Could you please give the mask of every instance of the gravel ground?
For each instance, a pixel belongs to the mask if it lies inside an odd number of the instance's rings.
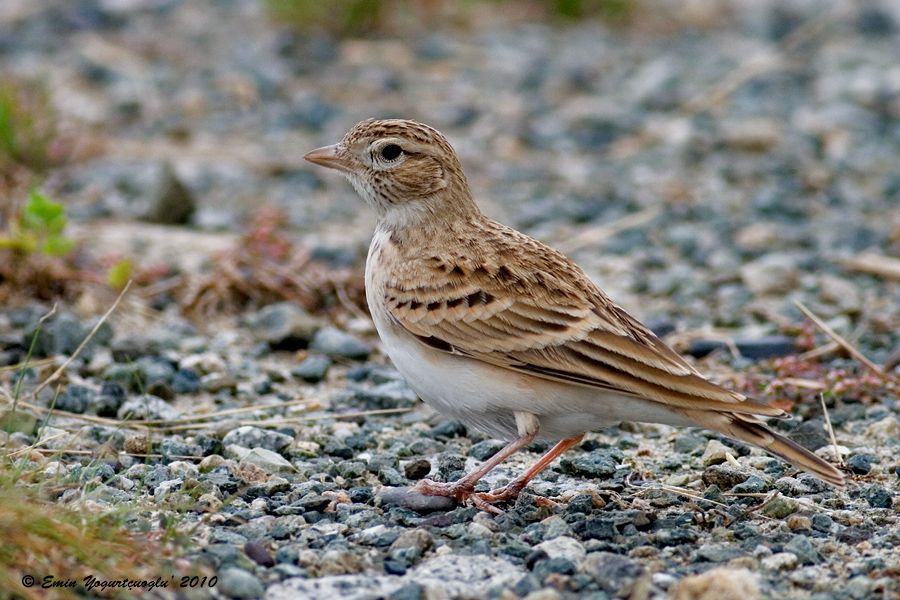
[[[373,221],[348,186],[301,163],[304,151],[337,140],[360,117],[403,116],[424,120],[444,131],[459,150],[479,201],[488,213],[568,252],[616,299],[717,377],[743,387],[787,377],[825,386],[838,448],[829,444],[820,405],[788,384],[756,388],[768,398],[791,397],[798,418],[781,426],[823,455],[841,454],[852,480],[840,493],[770,457],[705,431],[630,424],[589,435],[497,517],[439,502],[415,506],[390,492],[427,476],[448,482],[497,451],[501,444],[440,417],[421,404],[383,355],[368,319],[348,314],[332,320],[285,303],[198,323],[180,316],[177,305],[127,306],[105,325],[67,370],[59,396],[49,387],[36,400],[56,410],[41,431],[8,436],[12,449],[37,443],[58,451],[31,466],[70,484],[58,502],[104,508],[152,505],[195,534],[191,556],[218,574],[215,596],[242,598],[697,598],[900,598],[900,397],[847,357],[800,358],[798,352],[830,341],[803,324],[799,300],[880,365],[900,346],[900,283],[895,275],[867,272],[874,256],[900,257],[900,10],[893,2],[695,2],[617,29],[591,22],[556,26],[488,21],[459,32],[437,28],[413,37],[336,40],[323,34],[298,34],[267,19],[264,3],[149,0],[33,3],[15,0],[0,6],[0,73],[46,79],[67,131],[78,138],[77,160],[53,172],[44,187],[64,202],[99,254],[135,254],[198,269],[211,252],[234,243],[233,234],[263,202],[286,209],[297,239],[320,254],[361,265]],[[83,305],[62,308],[43,328],[35,353],[52,359],[23,373],[0,371],[3,386],[22,376],[26,393],[74,350],[96,320]],[[45,305],[0,308],[0,366],[22,361]],[[170,420],[225,411],[181,430],[144,433],[116,424],[118,419]],[[491,473],[484,485],[503,485],[546,448],[535,445]],[[133,221],[178,221],[177,238]],[[101,460],[64,451],[114,449]],[[173,215],[171,200],[197,209]]]

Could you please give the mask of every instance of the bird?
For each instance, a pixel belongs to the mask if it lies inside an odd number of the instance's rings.
[[[789,418],[784,411],[712,382],[610,298],[571,259],[538,240],[489,218],[478,208],[456,152],[442,133],[424,123],[400,119],[368,119],[355,124],[338,143],[310,151],[305,160],[340,172],[378,216],[365,266],[366,299],[373,322],[387,356],[419,397],[438,412],[508,443],[474,470],[452,483],[421,479],[413,489],[420,494],[449,497],[491,512],[502,512],[494,505],[512,500],[557,457],[582,441],[585,434],[624,421],[703,427],[763,449],[837,487],[845,486],[842,472],[802,446],[767,427],[763,418]],[[536,463],[506,485],[487,492],[475,492],[475,485],[492,469],[536,440],[556,442]]]

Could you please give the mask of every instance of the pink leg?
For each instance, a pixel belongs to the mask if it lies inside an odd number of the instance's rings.
[[[490,471],[510,456],[532,442],[536,436],[536,431],[523,435],[513,440],[479,467],[456,482],[441,483],[426,479],[420,481],[413,489],[425,495],[454,497],[459,503],[464,503],[472,496],[475,484]]]
[[[504,487],[484,493],[475,494],[472,498],[476,506],[483,508],[482,504],[487,504],[514,499],[527,486],[530,481],[542,471],[560,455],[572,447],[580,443],[583,438],[583,434],[562,440],[546,453],[531,467],[527,471]]]

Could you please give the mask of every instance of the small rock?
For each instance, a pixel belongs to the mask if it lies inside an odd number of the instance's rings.
[[[270,450],[263,448],[246,449],[239,446],[232,445],[227,447],[226,452],[234,452],[239,459],[239,464],[250,464],[258,466],[269,473],[292,472],[296,470],[291,463],[279,454]]]
[[[796,266],[796,262],[792,256],[779,253],[773,253],[744,264],[740,269],[740,275],[743,282],[748,289],[757,296],[787,292],[796,284],[799,276]]]
[[[276,431],[266,430],[251,426],[243,426],[229,432],[223,438],[222,443],[226,446],[234,444],[246,448],[263,448],[274,452],[278,452],[289,446],[293,441],[293,437]]]
[[[726,460],[726,454],[733,453],[735,452],[733,450],[718,440],[712,438],[708,443],[701,458],[702,463],[707,466],[724,463]]]
[[[761,563],[763,568],[776,571],[785,570],[792,570],[796,568],[799,562],[798,558],[795,554],[788,552],[779,552],[766,557],[762,558]]]
[[[419,513],[427,513],[452,510],[457,504],[455,499],[443,496],[433,496],[422,494],[411,488],[393,487],[395,488],[382,488],[375,497],[380,504],[389,506],[394,505],[404,507]]]
[[[578,541],[571,537],[565,536],[559,536],[540,543],[535,548],[546,553],[549,558],[564,558],[574,563],[578,563],[586,556],[586,551],[583,545]]]
[[[128,400],[122,404],[117,413],[118,419],[151,420],[177,420],[180,416],[180,412],[160,398],[149,394],[145,394]]]
[[[779,496],[766,504],[761,510],[761,513],[776,519],[781,519],[799,511],[800,506],[795,500],[781,496]]]
[[[797,535],[784,546],[785,551],[795,554],[801,564],[816,564],[822,561],[822,557],[813,545],[810,539],[804,535]]]
[[[290,370],[292,375],[309,383],[316,383],[324,379],[332,363],[331,359],[326,356],[317,354],[310,355],[297,365]]]
[[[618,451],[612,451],[608,449],[597,449],[584,456],[573,458],[563,458],[560,463],[560,468],[564,474],[589,478],[608,478],[614,475],[623,457]]]
[[[852,456],[848,459],[847,464],[851,471],[854,473],[862,475],[866,475],[871,471],[872,463],[876,458],[876,457],[870,454],[857,454]]]
[[[143,220],[154,223],[173,225],[179,225],[188,224],[196,209],[196,201],[188,188],[181,182],[170,163],[165,162],[160,167],[156,182],[151,191],[149,201],[149,205],[142,216]]]
[[[372,350],[370,346],[352,335],[333,327],[326,327],[317,331],[310,344],[310,349],[332,356],[357,360],[362,360],[368,357]]]
[[[112,417],[117,415],[118,411],[126,399],[126,390],[120,384],[113,382],[103,382],[100,393],[91,397],[90,407],[98,416],[107,417]]]
[[[893,504],[893,499],[891,493],[886,489],[883,486],[875,484],[865,489],[864,495],[869,505],[873,508],[891,508]]]
[[[434,544],[434,539],[429,532],[423,529],[415,529],[403,531],[398,537],[390,546],[389,551],[393,551],[412,548],[418,551],[420,556],[429,550]]]
[[[244,553],[255,562],[260,565],[266,567],[271,567],[275,565],[275,561],[269,553],[265,546],[260,541],[248,541],[244,546]]]
[[[734,486],[747,481],[750,476],[750,472],[745,469],[732,466],[730,463],[713,464],[704,470],[702,477],[703,482],[707,485],[715,485],[722,490],[731,490]]]
[[[411,480],[418,480],[424,478],[430,473],[432,466],[430,462],[424,459],[417,459],[404,466],[404,473],[407,478]]]
[[[812,529],[812,522],[810,518],[801,515],[793,514],[788,517],[786,521],[787,527],[793,531],[807,531]]]
[[[96,394],[93,390],[87,387],[79,385],[68,385],[65,390],[56,397],[54,404],[54,408],[56,409],[79,414],[84,413],[93,400]]]
[[[757,600],[762,598],[759,588],[759,576],[746,569],[737,569],[729,567],[719,567],[698,575],[685,576],[678,584],[673,595],[673,600]]]
[[[295,304],[288,302],[282,302],[267,306],[255,313],[246,317],[246,322],[256,339],[268,343],[273,350],[284,350],[291,351],[306,348],[321,325],[320,321]]]
[[[492,457],[506,445],[504,442],[497,440],[485,440],[475,444],[469,449],[468,455],[480,461],[484,461]]]
[[[259,598],[264,595],[265,590],[259,579],[250,573],[242,569],[232,567],[223,570],[218,573],[218,581],[217,590],[219,593],[232,598],[243,599]]]
[[[674,448],[675,452],[683,454],[690,454],[702,447],[705,442],[705,438],[692,433],[685,433],[677,436],[674,442]]]
[[[782,127],[773,120],[764,118],[754,118],[738,121],[727,121],[722,124],[722,139],[725,145],[735,150],[750,152],[765,152],[774,146],[781,138]]]

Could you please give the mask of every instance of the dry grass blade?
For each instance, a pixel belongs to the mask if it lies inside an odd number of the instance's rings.
[[[621,218],[611,222],[596,226],[587,228],[566,240],[557,244],[562,252],[571,253],[586,247],[593,246],[621,232],[642,226],[650,222],[662,213],[659,206],[654,206],[634,213],[626,215]]]
[[[838,450],[838,446],[833,426],[824,398],[824,394],[819,394],[819,396],[829,435],[836,456],[840,465],[844,467],[844,461],[842,456]]]
[[[844,338],[831,328],[800,301],[796,300],[793,302],[803,314],[808,318],[820,329],[833,340],[843,348],[854,358],[875,374],[885,381],[896,381],[866,357],[857,349]]]
[[[131,285],[131,281],[128,281],[116,299],[110,307],[97,322],[92,329],[66,361],[37,387],[32,393],[32,397],[36,397],[42,390],[59,378],[66,369],[83,350],[101,327],[116,309],[128,291]]]

